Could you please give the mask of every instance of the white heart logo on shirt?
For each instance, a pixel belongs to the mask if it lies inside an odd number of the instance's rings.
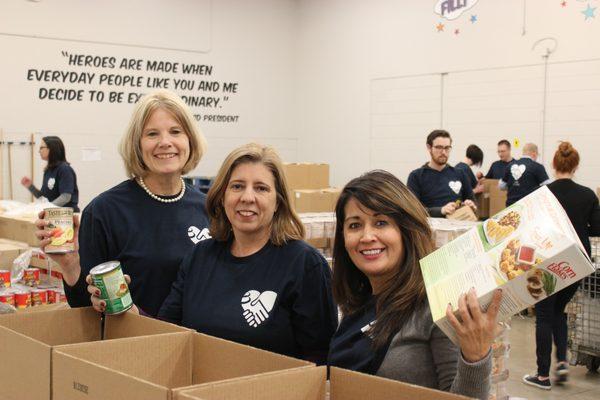
[[[51,190],[54,188],[55,184],[55,178],[50,178],[47,183],[48,188]]]
[[[275,301],[277,297],[277,293],[270,291],[265,291],[261,293],[255,290],[249,290],[242,296],[241,303],[243,310],[243,315],[249,325],[255,328],[267,319],[269,318],[269,313],[273,308]]]
[[[205,228],[201,230],[195,226],[190,226],[188,229],[188,236],[192,241],[195,245],[201,241],[212,238],[211,237],[208,228]]]
[[[449,183],[449,187],[458,195],[462,187],[462,183],[459,181],[450,181]]]
[[[515,181],[518,181],[525,171],[526,169],[526,165],[520,164],[513,164],[510,169],[512,177],[513,177]]]

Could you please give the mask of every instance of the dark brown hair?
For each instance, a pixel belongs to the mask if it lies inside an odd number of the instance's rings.
[[[366,275],[358,269],[351,259],[345,247],[344,231],[345,207],[349,200],[354,198],[364,207],[374,212],[385,215],[392,219],[400,230],[404,249],[404,257],[397,270],[378,295],[376,304],[377,320],[371,332],[374,339],[374,346],[379,347],[385,344],[398,330],[416,308],[426,300],[426,292],[419,264],[419,260],[431,252],[434,248],[426,211],[416,197],[398,178],[386,171],[374,170],[350,181],[343,189],[336,206],[336,227],[333,257],[333,294],[343,313],[348,315],[360,310],[372,296],[372,288]]]
[[[558,148],[554,155],[553,162],[553,166],[556,171],[562,173],[570,173],[574,171],[579,164],[580,158],[578,151],[574,148],[570,142],[566,141],[560,143]]]
[[[440,130],[442,129],[438,130],[435,130],[430,133],[427,137],[426,141],[426,145],[433,146],[433,142],[436,138],[440,137],[445,138],[449,138],[452,143],[452,139],[450,135],[446,130]]]

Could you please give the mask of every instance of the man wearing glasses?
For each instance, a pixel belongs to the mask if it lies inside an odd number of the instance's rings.
[[[463,171],[456,169],[448,164],[449,155],[452,148],[452,140],[450,134],[444,130],[434,130],[427,137],[427,147],[431,158],[428,163],[410,173],[407,185],[426,208],[432,217],[442,217],[452,214],[459,207],[461,202],[475,210],[476,206],[473,201],[473,192],[467,176]]]

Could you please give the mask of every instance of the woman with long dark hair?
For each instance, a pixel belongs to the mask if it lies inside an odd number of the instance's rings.
[[[47,136],[43,137],[39,148],[39,152],[41,159],[47,162],[44,172],[42,187],[39,189],[34,186],[31,178],[25,176],[21,180],[21,184],[25,187],[37,198],[44,197],[57,206],[73,208],[75,212],[79,212],[78,203],[78,191],[76,175],[73,169],[67,161],[66,157],[64,144],[60,138],[56,136]]]
[[[458,303],[460,322],[454,315],[449,305],[446,315],[456,331],[459,343],[458,347],[433,323],[419,261],[434,249],[426,211],[409,189],[393,175],[384,171],[372,171],[352,180],[344,187],[336,207],[337,220],[334,247],[333,294],[344,316],[332,340],[328,361],[331,365],[477,398],[487,399],[490,386],[491,349],[502,292],[497,291],[486,313],[481,310],[474,289],[461,296]]]

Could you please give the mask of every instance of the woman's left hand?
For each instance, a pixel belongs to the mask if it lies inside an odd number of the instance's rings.
[[[446,313],[447,318],[457,333],[459,344],[463,357],[466,361],[471,363],[479,361],[486,357],[494,340],[497,322],[497,317],[500,304],[502,297],[502,291],[498,289],[494,294],[491,302],[486,312],[482,312],[474,287],[468,293],[460,296],[458,303],[458,311],[461,321],[458,320],[452,311],[451,305],[449,303]]]

